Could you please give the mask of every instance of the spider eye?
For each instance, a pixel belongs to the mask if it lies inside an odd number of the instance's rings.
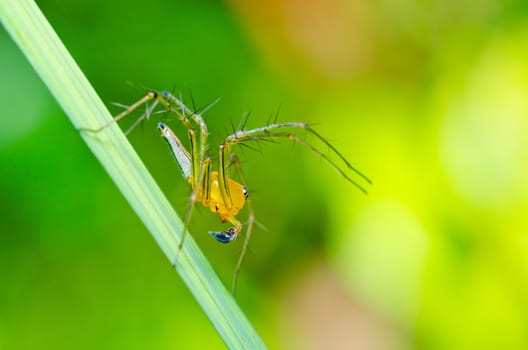
[[[236,231],[234,227],[233,227],[225,231],[216,232],[212,231],[208,233],[216,240],[221,243],[228,243],[232,241],[236,236]]]

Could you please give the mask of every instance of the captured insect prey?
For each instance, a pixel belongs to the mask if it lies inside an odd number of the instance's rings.
[[[241,129],[226,137],[217,149],[218,157],[214,171],[212,159],[206,152],[209,148],[207,143],[208,133],[207,125],[201,115],[205,110],[198,113],[185,106],[182,101],[169,92],[159,93],[152,91],[128,107],[109,122],[97,129],[83,128],[79,131],[98,133],[113,123],[119,121],[142,106],[146,109],[125,133],[129,132],[140,123],[154,114],[156,110],[174,117],[187,128],[188,149],[168,126],[161,122],[156,126],[167,143],[178,165],[183,177],[191,186],[192,190],[184,220],[184,229],[173,265],[176,266],[190,222],[194,206],[197,201],[218,215],[221,221],[230,223],[231,227],[225,230],[209,231],[210,235],[220,243],[228,243],[236,239],[244,227],[236,217],[245,205],[248,209],[245,239],[242,246],[242,250],[235,269],[233,278],[232,291],[236,288],[237,279],[248,245],[255,220],[253,210],[239,160],[234,150],[235,146],[257,141],[286,139],[301,145],[317,155],[338,173],[362,192],[366,193],[365,187],[360,185],[359,180],[371,185],[370,180],[350,163],[335,147],[306,123],[299,122],[274,123],[246,131],[244,122]],[[296,131],[305,131],[329,149],[329,155],[297,135]],[[234,166],[238,181],[234,180],[228,173],[229,164]],[[356,180],[349,176],[346,171],[355,175]]]

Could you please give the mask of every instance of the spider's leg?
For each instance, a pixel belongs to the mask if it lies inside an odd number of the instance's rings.
[[[176,266],[178,259],[184,243],[196,201],[204,196],[208,199],[210,191],[210,166],[211,160],[208,158],[201,162],[197,156],[200,152],[196,146],[196,132],[192,129],[188,130],[191,151],[189,153],[183,146],[181,142],[171,129],[162,123],[158,123],[158,128],[168,144],[179,166],[183,176],[192,185],[192,190],[184,219],[184,225],[181,238],[175,258],[172,266]]]
[[[179,99],[172,94],[166,91],[160,93],[159,103],[170,113],[176,117],[187,129],[189,134],[189,142],[192,165],[192,180],[191,184],[194,190],[196,184],[198,183],[200,171],[206,158],[207,142],[208,132],[207,127],[200,115],[196,114],[191,110]],[[194,127],[191,121],[195,123],[199,128],[199,138],[197,135]]]
[[[246,191],[246,203],[248,210],[248,220],[246,228],[246,232],[241,252],[234,271],[233,275],[232,286],[231,291],[233,295],[235,294],[238,278],[239,273],[245,256],[247,252],[252,231],[253,226],[255,219],[253,207],[250,199]],[[241,182],[247,189],[246,181],[241,168],[240,160],[235,153],[231,153],[231,159],[234,165]]]
[[[200,130],[200,142],[198,155],[198,159],[204,160],[206,156],[207,144],[208,130],[204,120],[203,119],[200,114],[196,113],[186,106],[182,101],[183,100],[177,98],[173,95],[167,92],[163,92],[162,95],[168,102],[174,104],[178,107],[179,111],[174,111],[177,115],[178,119],[189,129],[193,128],[190,121],[194,122]],[[217,100],[210,105],[205,108],[208,109],[214,104],[219,100]]]
[[[175,268],[178,261],[179,255],[181,253],[190,224],[191,219],[193,210],[195,206],[199,196],[203,196],[205,194],[202,192],[205,188],[209,192],[209,185],[204,181],[210,177],[210,165],[211,161],[208,157],[203,163],[203,166],[199,175],[198,180],[194,185],[192,192],[190,196],[185,215],[184,220],[184,225],[182,234],[181,238],[176,255],[173,262],[173,265]],[[208,197],[209,193],[204,196]]]
[[[222,143],[219,148],[219,158],[218,165],[219,173],[218,177],[219,187],[222,198],[224,202],[227,207],[232,207],[232,200],[229,188],[227,184],[227,165],[226,160],[228,149],[229,147]]]
[[[329,142],[307,124],[299,122],[291,122],[289,123],[273,124],[263,127],[250,130],[241,130],[227,137],[226,142],[227,145],[243,144],[245,142],[278,139],[288,139],[300,144],[317,155],[325,161],[341,175],[364,193],[367,192],[365,188],[357,182],[349,177],[337,163],[333,161],[330,157],[317,148],[295,134],[291,132],[285,132],[281,129],[303,129],[312,134],[330,149],[337,157],[343,161],[348,169],[355,173],[369,184],[371,184],[371,180],[357,169],[351,165],[349,161]]]
[[[78,131],[85,132],[98,133],[102,131],[112,124],[117,122],[125,117],[141,106],[149,102],[150,100],[157,99],[158,95],[154,92],[149,92],[142,98],[127,108],[111,120],[106,123],[98,128],[93,129],[91,128],[79,128]],[[146,110],[139,119],[140,121],[149,116],[150,114],[156,106],[158,102],[154,102],[154,104],[146,109]],[[138,122],[134,122],[134,126],[137,125]]]
[[[150,106],[149,107],[147,103],[146,111],[123,133],[127,135],[138,125],[145,119],[147,119],[148,120],[150,116],[159,103],[158,101],[154,101],[154,103]]]
[[[201,116],[190,110],[181,100],[177,98],[169,92],[163,92],[159,95],[163,98],[158,101],[165,109],[173,115],[188,129],[189,143],[190,149],[189,156],[190,160],[189,165],[190,171],[190,175],[187,179],[192,186],[192,190],[184,220],[184,229],[176,257],[173,263],[176,265],[179,255],[183,246],[190,222],[193,210],[197,200],[205,200],[206,204],[209,200],[211,183],[210,179],[211,169],[210,171],[211,162],[210,158],[206,157],[208,131],[205,123]],[[197,125],[199,129],[199,138],[197,134],[193,123]]]
[[[168,127],[163,123],[158,123],[158,129],[170,148],[172,154],[176,160],[181,172],[184,179],[190,182],[192,175],[193,168],[192,167],[192,159],[191,155],[185,148],[180,140],[174,132]],[[189,137],[192,139],[192,136]]]

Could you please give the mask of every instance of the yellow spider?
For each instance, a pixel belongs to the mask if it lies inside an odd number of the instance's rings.
[[[189,152],[172,130],[163,123],[158,123],[158,129],[163,137],[167,142],[185,180],[191,185],[192,191],[184,222],[184,230],[179,247],[179,252],[181,250],[194,206],[197,201],[208,207],[213,212],[218,214],[222,222],[230,222],[233,226],[224,231],[215,231],[209,232],[218,242],[228,243],[235,239],[241,231],[243,225],[236,217],[241,209],[248,203],[249,216],[246,236],[233,278],[233,292],[236,286],[237,277],[248,245],[254,220],[253,210],[249,201],[247,188],[242,184],[232,179],[228,174],[228,163],[233,163],[241,181],[245,183],[238,158],[232,150],[233,146],[247,142],[271,139],[288,139],[305,147],[319,156],[341,175],[365,194],[365,188],[351,178],[332,160],[325,154],[298,136],[292,131],[302,129],[313,135],[328,147],[345,165],[349,169],[369,184],[372,182],[363,174],[351,165],[341,153],[324,138],[308,125],[302,122],[275,123],[258,128],[247,130],[242,129],[225,138],[218,148],[218,158],[217,171],[212,171],[212,162],[206,151],[208,147],[207,142],[208,132],[207,127],[201,115],[194,112],[184,105],[182,101],[168,92],[159,93],[151,91],[147,95],[128,107],[111,121],[97,129],[82,128],[81,131],[100,132],[112,123],[120,120],[141,106],[146,105],[146,110],[132,125],[125,133],[130,131],[143,120],[151,115],[158,106],[165,112],[175,116],[187,129],[189,140]],[[174,267],[179,256],[175,257]]]

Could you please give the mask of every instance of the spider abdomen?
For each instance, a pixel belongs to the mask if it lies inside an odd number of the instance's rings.
[[[245,187],[229,177],[227,177],[227,185],[230,196],[231,203],[226,203],[223,198],[220,189],[218,177],[218,172],[212,171],[210,175],[210,191],[208,199],[205,193],[200,193],[198,199],[204,206],[209,207],[212,212],[217,213],[223,222],[228,221],[232,218],[235,217],[245,204],[247,196],[247,191]]]

